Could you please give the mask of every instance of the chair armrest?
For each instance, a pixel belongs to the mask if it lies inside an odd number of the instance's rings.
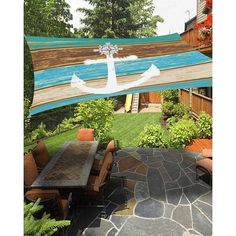
[[[35,201],[39,198],[41,198],[43,202],[44,201],[55,199],[60,199],[60,194],[58,190],[54,190],[40,189],[34,189],[27,191],[25,195],[26,199],[28,199],[30,201]]]

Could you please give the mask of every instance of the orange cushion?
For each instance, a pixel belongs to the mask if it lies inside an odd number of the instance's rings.
[[[87,187],[88,190],[93,191],[99,192],[99,184],[100,186],[99,178],[96,176],[90,175],[88,182]]]
[[[24,157],[24,184],[27,186],[32,186],[30,185],[34,182],[38,175],[37,167],[34,159],[32,153],[26,153]]]
[[[200,166],[206,169],[211,173],[212,171],[212,160],[208,158],[204,158],[206,159],[202,159],[196,162],[197,166]]]
[[[212,149],[203,149],[202,152],[203,157],[212,158]]]
[[[42,200],[42,201],[44,200],[48,200],[54,198],[61,196],[60,195],[58,190],[42,189],[34,189],[27,191],[25,195],[29,200],[35,201],[39,198],[43,199]]]
[[[95,170],[100,170],[103,162],[103,158],[102,160],[95,159],[93,163],[92,169]]]
[[[104,167],[102,166],[106,166],[104,168],[109,171],[111,168],[113,160],[113,156],[111,152],[109,152],[105,154],[102,165],[101,169]]]
[[[50,159],[48,151],[46,146],[43,140],[40,140],[37,146],[32,152],[34,158],[37,166],[40,168],[44,168],[46,166]]]
[[[94,129],[88,129],[82,128],[84,129],[79,129],[77,136],[77,140],[80,141],[94,141]]]

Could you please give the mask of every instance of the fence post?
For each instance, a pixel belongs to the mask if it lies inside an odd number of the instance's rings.
[[[192,110],[192,88],[190,88],[189,91],[189,106]]]

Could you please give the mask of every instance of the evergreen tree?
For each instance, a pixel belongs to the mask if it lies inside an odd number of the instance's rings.
[[[42,210],[43,206],[39,205],[40,201],[40,199],[39,199],[34,203],[24,204],[24,235],[27,236],[39,236],[52,235],[60,228],[70,225],[70,221],[66,220],[57,221],[54,219],[49,219],[50,215],[45,213],[41,219],[35,219],[34,214],[41,210]]]
[[[70,5],[64,0],[24,0],[24,35],[41,36],[49,36],[62,37],[71,36],[70,30],[73,26],[68,22],[72,19],[72,15],[70,12]]]
[[[118,37],[122,38],[139,37],[150,37],[156,35],[157,22],[163,22],[163,19],[159,16],[153,16],[154,8],[152,0],[85,0],[93,7],[89,9],[87,8],[79,8],[76,10],[84,13],[85,17],[81,21],[85,26],[79,31],[83,37],[92,37],[99,38],[104,37],[113,38]]]

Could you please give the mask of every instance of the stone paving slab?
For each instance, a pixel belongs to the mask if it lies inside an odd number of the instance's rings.
[[[212,191],[210,186],[202,180],[196,180],[195,170],[196,168],[196,159],[201,158],[198,154],[190,151],[169,149],[153,148],[126,148],[118,151],[118,155],[117,159],[122,164],[120,168],[114,167],[112,171],[112,175],[121,176],[125,177],[125,192],[117,181],[113,181],[108,188],[109,197],[107,199],[106,210],[108,214],[107,219],[102,219],[98,218],[84,231],[84,235],[104,235],[128,236],[132,235],[139,236],[169,236],[212,235]],[[128,201],[126,207],[124,192]]]

